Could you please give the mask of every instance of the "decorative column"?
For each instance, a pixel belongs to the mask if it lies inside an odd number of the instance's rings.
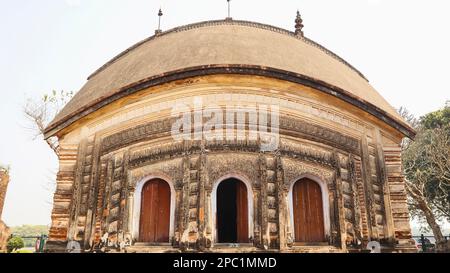
[[[69,230],[73,223],[73,218],[71,218],[71,208],[75,208],[76,204],[73,203],[72,194],[78,191],[76,174],[79,169],[77,166],[77,155],[79,159],[82,154],[83,148],[75,145],[66,145],[60,147],[59,153],[59,172],[57,173],[56,184],[56,191],[54,195],[54,204],[51,216],[52,221],[49,233],[49,239],[46,245],[46,252],[65,252],[67,241],[73,238],[74,230]]]
[[[197,246],[200,251],[204,251],[207,248],[211,247],[211,241],[208,242],[206,234],[206,228],[207,220],[209,220],[209,216],[207,213],[207,208],[210,205],[206,202],[207,200],[207,192],[206,190],[208,177],[206,164],[207,160],[207,155],[205,149],[204,143],[202,140],[201,148],[201,152],[199,160],[199,166],[198,170],[199,174],[198,177],[199,182],[198,203],[198,233],[199,233],[198,237]]]
[[[284,173],[281,156],[280,152],[277,152],[276,157],[276,186],[277,190],[278,212],[278,218],[279,240],[279,247],[280,251],[284,251],[288,248],[287,241],[287,232],[288,234],[287,228],[288,228],[287,224],[288,218],[287,212],[286,195],[287,189],[285,183],[284,177]]]
[[[349,154],[348,159],[349,157],[348,163],[349,181],[351,189],[353,202],[353,223],[355,235],[357,240],[358,240],[363,243],[362,224],[361,219],[362,221],[360,206],[357,181],[356,175],[356,171],[355,160],[353,154]]]
[[[371,180],[372,176],[370,164],[370,157],[368,144],[367,137],[367,133],[366,131],[362,137],[361,146],[362,177],[365,191],[365,198],[367,210],[367,217],[369,236],[369,240],[378,240],[378,233],[376,219],[376,209],[375,205],[373,188]]]
[[[175,231],[174,238],[172,238],[172,245],[175,247],[180,247],[181,241],[181,237],[183,233],[185,225],[185,221],[184,196],[183,192],[189,190],[185,186],[185,175],[182,176],[184,177],[178,181],[175,181],[175,190],[176,194],[175,201],[175,217],[174,222]],[[188,168],[187,164],[189,164],[189,158],[185,155],[182,160],[181,166],[181,172],[184,174],[186,173],[186,167]]]
[[[347,232],[345,218],[344,196],[343,191],[342,184],[341,169],[341,165],[339,156],[337,152],[333,150],[333,160],[335,165],[336,187],[336,198],[338,214],[334,215],[338,217],[339,237],[340,241],[339,242],[340,248],[341,246],[342,251],[347,252],[347,243],[346,245],[347,237]]]
[[[261,173],[259,173],[257,180],[258,179],[254,184],[253,182],[253,191],[254,217],[253,221],[254,225],[253,235],[253,243],[254,247],[261,248],[262,248],[262,201],[261,192],[262,186]],[[259,172],[260,172],[261,172],[260,167],[260,163],[261,159],[259,156],[257,160]]]
[[[78,221],[80,208],[82,200],[82,188],[84,168],[84,163],[87,151],[88,141],[85,139],[81,141],[78,151],[78,155],[76,160],[76,164],[74,180],[72,191],[72,197],[70,205],[70,215],[68,235],[67,237],[68,241],[76,241],[79,239],[77,235],[78,235]]]
[[[179,224],[180,240],[180,248],[184,250],[188,247],[189,243],[190,221],[189,205],[190,187],[190,157],[187,151],[183,159],[183,174],[182,189],[179,206],[180,206]]]
[[[334,245],[334,246],[338,247],[340,246],[340,242],[339,221],[339,211],[338,204],[337,191],[336,180],[333,180],[335,181],[328,186],[329,192],[329,196],[330,208],[329,206],[330,214],[330,236],[329,241],[330,245]]]
[[[103,212],[104,211],[103,207],[105,199],[105,192],[107,179],[108,169],[108,160],[104,159],[99,163],[98,176],[98,181],[94,192],[95,204],[93,207],[95,210],[93,217],[92,229],[90,236],[89,244],[92,246],[99,243],[102,236],[102,231],[103,232],[102,228]]]
[[[268,201],[267,186],[268,182],[267,173],[267,161],[266,157],[264,153],[260,153],[259,158],[259,168],[260,174],[261,190],[261,194],[259,202],[260,212],[261,234],[261,243],[260,247],[264,249],[269,249],[270,235],[268,216]]]
[[[90,179],[89,189],[89,193],[86,201],[87,205],[87,209],[85,229],[84,246],[89,249],[92,247],[93,239],[93,232],[95,232],[95,219],[97,206],[99,185],[98,186],[99,179],[98,175],[100,166],[99,167],[100,142],[99,138],[95,138],[94,143],[94,149],[92,155],[92,169]]]
[[[380,130],[376,129],[375,131],[377,147],[377,161],[380,184],[382,187],[385,214],[384,229],[385,237],[390,245],[395,243],[394,221],[393,220],[391,205],[390,192],[385,162],[385,157],[382,142],[382,136]]]

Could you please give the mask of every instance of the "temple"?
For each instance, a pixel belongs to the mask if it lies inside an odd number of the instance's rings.
[[[83,251],[146,252],[256,252],[260,251],[301,252],[362,252],[370,241],[379,241],[384,252],[414,252],[401,161],[401,142],[404,137],[414,138],[415,132],[371,85],[362,73],[331,51],[304,36],[302,19],[298,13],[294,32],[259,23],[231,19],[202,22],[161,31],[124,51],[93,73],[85,85],[46,128],[46,138],[57,137],[59,141],[59,165],[49,241],[46,247],[48,252],[65,252],[69,246],[79,245]]]

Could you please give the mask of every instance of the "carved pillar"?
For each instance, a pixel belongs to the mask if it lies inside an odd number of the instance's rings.
[[[114,160],[113,171],[108,203],[107,231],[109,235],[110,246],[114,247],[118,247],[122,242],[124,234],[123,233],[123,218],[125,206],[124,198],[126,199],[126,195],[124,187],[124,168],[126,167],[125,162],[127,155],[117,154]]]
[[[94,141],[92,156],[92,168],[89,187],[89,193],[86,201],[87,203],[86,225],[85,229],[84,246],[85,249],[88,249],[92,247],[93,237],[93,233],[95,230],[95,216],[97,205],[99,185],[98,184],[99,180],[100,148],[100,139],[96,137]]]
[[[278,152],[276,159],[276,180],[277,190],[278,212],[279,239],[279,246],[281,251],[287,250],[288,246],[287,238],[288,228],[288,224],[287,226],[288,221],[287,208],[288,206],[286,200],[287,189],[284,176],[284,171],[281,156]]]
[[[202,252],[206,248],[211,246],[211,242],[208,243],[208,240],[206,234],[206,224],[208,219],[209,221],[209,216],[206,212],[206,208],[210,206],[207,203],[207,194],[206,189],[208,176],[206,163],[207,159],[207,155],[205,150],[204,143],[202,143],[201,148],[202,149],[199,160],[198,177],[199,186],[198,197],[198,229],[199,237],[197,242],[197,246]]]
[[[103,214],[103,205],[104,201],[106,184],[107,174],[107,161],[103,160],[99,163],[98,176],[98,184],[94,194],[94,198],[96,199],[96,203],[94,207],[95,211],[95,215],[93,215],[93,225],[90,237],[91,237],[90,242],[89,240],[90,245],[98,244],[100,240],[102,235],[102,231],[101,227]]]
[[[267,165],[266,156],[262,153],[260,153],[259,158],[259,169],[261,185],[261,196],[259,201],[260,213],[259,218],[260,216],[261,228],[261,247],[268,250],[269,246],[270,234],[268,216],[268,209],[267,186]]]
[[[373,188],[371,180],[371,176],[370,157],[369,153],[367,137],[367,133],[363,134],[361,143],[362,143],[361,153],[362,167],[362,175],[363,183],[365,191],[365,196],[367,211],[367,216],[369,236],[370,240],[378,240],[378,235],[376,219],[376,211],[374,197]]]
[[[128,222],[130,218],[129,213],[128,215],[130,203],[128,201],[129,194],[128,175],[128,167],[130,155],[129,151],[126,151],[123,157],[121,177],[121,188],[119,210],[119,216],[118,229],[122,236],[119,238],[119,242],[122,246],[123,244],[127,245],[130,244],[131,236],[132,231],[128,229],[129,225]]]
[[[184,175],[184,185],[187,189],[184,193],[183,199],[185,211],[185,226],[184,231],[182,237],[182,243],[181,245],[182,249],[186,249],[190,247],[194,247],[198,243],[199,235],[199,192],[200,188],[199,173],[199,159],[194,157],[190,155],[190,151],[188,151],[189,157],[189,163],[185,166]],[[187,150],[191,150],[191,145],[186,143],[185,146]]]
[[[75,172],[75,178],[73,186],[72,197],[70,208],[70,215],[68,235],[68,241],[77,240],[77,236],[78,230],[77,231],[78,223],[78,216],[82,199],[82,186],[84,162],[87,146],[87,140],[85,139],[81,141],[78,151],[77,162]]]
[[[347,243],[346,245],[347,237],[347,233],[345,217],[344,198],[343,190],[342,186],[341,169],[341,165],[338,153],[335,150],[333,153],[333,157],[335,165],[336,175],[335,174],[336,184],[336,194],[337,212],[336,216],[338,217],[339,239],[340,239],[339,244],[344,252],[347,250]]]
[[[361,213],[359,204],[358,185],[357,187],[356,171],[355,160],[353,154],[349,154],[348,167],[349,177],[349,181],[351,189],[353,201],[353,223],[355,235],[357,239],[361,242],[363,241],[362,227],[361,218]]]
[[[261,202],[261,183],[262,185],[261,179],[261,175],[259,174],[257,179],[258,179],[253,185],[253,191],[254,217],[253,221],[254,225],[253,235],[253,246],[261,248],[262,246],[262,231],[261,227],[262,223],[261,224],[262,219]],[[260,164],[260,162],[259,164],[260,158],[258,156],[258,169]]]
[[[385,220],[384,222],[385,236],[390,244],[395,243],[395,238],[394,223],[392,213],[390,196],[390,192],[387,173],[386,171],[385,158],[382,142],[382,138],[380,130],[376,128],[375,132],[377,145],[377,158],[378,172],[379,172],[378,176],[380,180],[380,185],[382,186],[385,215],[386,222]]]
[[[172,245],[175,247],[180,247],[181,240],[181,236],[183,232],[184,228],[184,212],[185,212],[183,204],[183,193],[185,189],[184,186],[184,178],[180,179],[182,180],[175,181],[175,186],[174,184],[176,194],[175,199],[175,214],[174,225],[175,231],[174,238],[172,238]],[[180,167],[182,172],[185,173],[185,168],[186,164],[189,164],[189,159],[185,156],[182,160],[181,166]]]
[[[341,246],[340,239],[339,233],[340,235],[339,226],[339,214],[338,201],[337,194],[336,179],[332,184],[328,186],[329,192],[329,196],[330,208],[329,206],[330,214],[330,236],[329,241],[330,245],[333,245],[337,247]]]
[[[189,230],[189,205],[190,183],[190,158],[188,154],[186,154],[183,159],[183,172],[182,191],[180,194],[180,201],[179,205],[180,209],[179,218],[180,245],[181,249],[187,247],[189,242],[188,240]]]
[[[133,244],[133,220],[134,200],[134,188],[133,190],[130,186],[128,189],[127,204],[127,228],[126,230],[127,234],[127,238],[131,239],[130,240],[129,244]]]
[[[102,207],[102,216],[101,227],[102,233],[106,233],[110,231],[108,230],[109,224],[110,201],[112,192],[113,177],[114,171],[114,160],[112,159],[108,159],[107,164],[107,169],[106,173],[105,184],[104,197]]]
[[[370,240],[370,227],[369,210],[370,210],[367,206],[368,202],[366,200],[366,193],[363,176],[363,170],[362,165],[361,158],[356,158],[355,156],[354,161],[355,165],[355,169],[356,189],[358,198],[357,201],[359,205],[359,209],[361,216],[361,231],[363,238],[363,246],[367,245]]]

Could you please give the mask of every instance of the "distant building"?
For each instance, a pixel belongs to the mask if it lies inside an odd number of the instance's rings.
[[[363,250],[370,241],[378,241],[384,251],[393,252],[415,251],[412,240],[401,159],[401,142],[404,137],[414,138],[415,132],[371,85],[361,72],[329,50],[304,36],[302,20],[298,14],[295,32],[255,22],[227,20],[201,22],[165,31],[158,30],[155,35],[131,47],[107,63],[90,76],[86,84],[66,106],[46,129],[45,136],[59,138],[59,170],[47,250],[56,252],[79,246],[88,251],[97,248],[102,240],[110,250],[125,250],[129,252],[212,251],[346,252]]]
[[[6,251],[6,244],[8,239],[10,235],[10,230],[2,220],[2,215],[6,194],[7,188],[9,181],[9,177],[8,170],[4,168],[0,167],[0,253]]]

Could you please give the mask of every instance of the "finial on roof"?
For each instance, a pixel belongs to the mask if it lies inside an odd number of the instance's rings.
[[[299,10],[297,10],[297,14],[295,22],[296,23],[295,28],[295,32],[296,36],[302,37],[304,36],[303,27],[304,27],[302,18],[301,17]]]
[[[161,19],[163,15],[162,9],[160,7],[158,14],[159,19],[158,24],[158,29],[155,31],[155,35],[157,35],[161,33],[162,33],[161,26]]]
[[[232,20],[231,13],[231,0],[227,0],[228,8],[228,18],[227,16],[226,20]]]

